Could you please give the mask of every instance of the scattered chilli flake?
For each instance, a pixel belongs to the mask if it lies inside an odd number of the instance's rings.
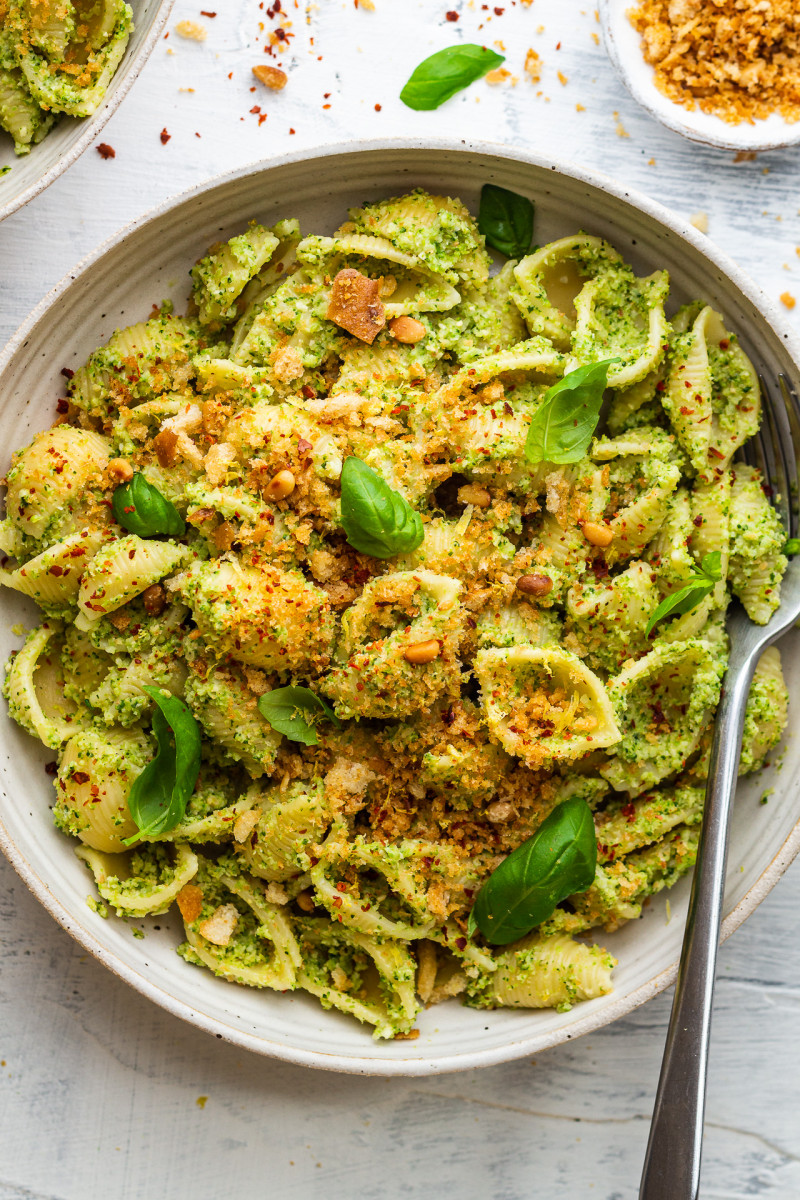
[[[165,145],[170,140],[172,135],[170,135],[165,126],[160,133],[160,139],[161,143]]]
[[[96,148],[101,157],[106,160],[116,158],[116,153],[113,147],[106,143],[99,143]]]

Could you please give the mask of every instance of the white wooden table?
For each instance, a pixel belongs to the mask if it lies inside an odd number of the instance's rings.
[[[528,1062],[421,1081],[364,1079],[316,1073],[248,1055],[185,1026],[125,987],[84,953],[54,924],[3,861],[0,872],[0,1200],[254,1200],[272,1196],[342,1200],[450,1196],[466,1200],[632,1200],[635,1196],[671,997],[665,995],[609,1029]],[[46,194],[0,226],[0,337],[3,341],[52,284],[117,227],[175,191],[248,161],[357,136],[449,134],[509,142],[601,169],[688,215],[707,212],[709,233],[773,295],[800,293],[800,156],[790,151],[744,162],[685,143],[641,115],[617,80],[599,44],[593,6],[580,0],[500,0],[503,12],[471,0],[376,0],[374,12],[349,0],[282,0],[292,24],[267,16],[270,0],[218,0],[216,17],[201,16],[199,1],[178,0],[169,33],[101,140],[113,146],[117,157],[105,160],[93,149]],[[796,1200],[800,1192],[800,865],[796,865],[743,929],[721,951],[702,1197]],[[396,97],[413,65],[456,37],[503,45],[516,86],[479,84],[435,113],[412,113]],[[276,25],[289,29],[288,85],[280,95],[265,91],[250,75]],[[185,19],[201,22],[209,33],[204,42],[182,40],[173,27]],[[531,46],[542,56],[542,83],[533,86],[522,67]]]

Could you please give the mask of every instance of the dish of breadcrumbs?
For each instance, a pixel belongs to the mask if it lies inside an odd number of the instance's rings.
[[[643,0],[627,13],[634,27],[641,33],[644,59],[655,68],[655,84],[669,99],[689,109],[698,108],[731,124],[752,123],[778,112],[788,123],[800,121],[800,3],[796,0]]]

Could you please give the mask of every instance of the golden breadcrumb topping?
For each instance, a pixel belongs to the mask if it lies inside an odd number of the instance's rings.
[[[657,88],[671,100],[693,110],[697,107],[732,124],[751,123],[778,111],[789,122],[800,120],[800,9],[795,0],[643,0],[628,13],[632,24],[641,34],[645,60],[655,67]]]

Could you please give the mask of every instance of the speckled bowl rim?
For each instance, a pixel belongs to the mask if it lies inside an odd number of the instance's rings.
[[[50,169],[20,193],[0,206],[0,222],[38,196],[79,158],[110,119],[140,74],[156,44],[172,10],[175,0],[161,0],[160,6],[152,22],[151,28],[135,56],[127,62],[123,61],[111,81],[101,105],[91,117],[85,118],[81,134],[71,146]],[[37,152],[35,146],[30,154]]]
[[[625,1015],[660,993],[677,978],[678,959],[624,997],[607,999],[602,1008],[564,1028],[545,1035],[511,1039],[501,1046],[421,1059],[377,1060],[288,1047],[202,1014],[154,984],[139,971],[122,962],[87,929],[65,912],[44,878],[18,852],[0,817],[0,848],[41,904],[68,933],[113,973],[169,1013],[225,1041],[254,1052],[304,1066],[353,1074],[389,1076],[425,1076],[494,1065],[536,1053],[592,1032]],[[0,376],[48,309],[94,264],[135,231],[189,201],[220,186],[278,167],[312,160],[321,162],[336,156],[377,151],[438,151],[462,154],[484,154],[554,172],[605,191],[648,216],[680,238],[691,243],[751,301],[781,340],[795,363],[800,363],[800,339],[785,321],[778,308],[741,268],[695,229],[658,202],[607,177],[573,164],[558,162],[499,143],[461,139],[392,138],[329,144],[315,153],[299,152],[254,162],[212,178],[162,202],[122,228],[84,258],[47,293],[0,353]],[[773,858],[722,924],[721,940],[727,939],[766,897],[800,851],[800,823],[799,819]],[[784,777],[781,788],[790,789],[794,780]]]
[[[793,124],[784,121],[780,128],[785,131],[777,137],[766,137],[762,140],[746,136],[737,137],[736,130],[741,130],[743,134],[755,127],[745,122],[738,125],[731,125],[717,118],[718,129],[727,131],[727,136],[721,132],[717,135],[705,129],[699,129],[692,121],[691,111],[672,101],[658,90],[652,78],[653,70],[640,55],[634,70],[630,69],[626,56],[621,51],[615,35],[614,24],[611,15],[611,7],[618,0],[599,0],[598,10],[606,50],[619,77],[634,100],[653,118],[666,127],[693,142],[717,149],[758,153],[786,148],[800,143],[800,121]],[[633,5],[634,0],[625,0],[626,8]],[[763,127],[763,122],[756,122],[755,128]]]

